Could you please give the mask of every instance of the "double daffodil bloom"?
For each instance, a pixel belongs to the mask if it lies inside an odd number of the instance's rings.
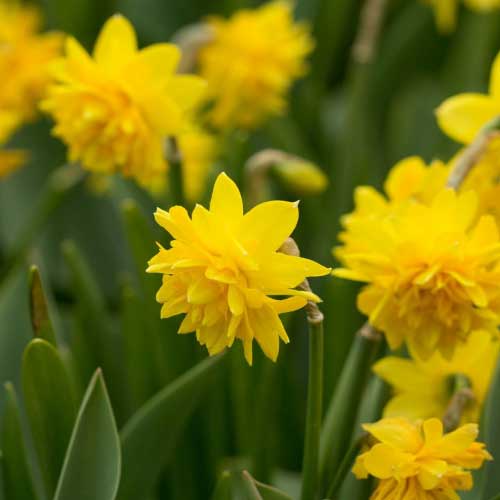
[[[182,206],[174,206],[168,211],[158,209],[155,214],[156,222],[174,237],[169,250],[160,246],[159,253],[150,260],[147,272],[163,274],[163,282],[156,298],[162,305],[161,314],[162,318],[185,314],[178,333],[196,332],[197,339],[213,355],[232,345],[235,339],[242,340],[246,361],[252,365],[252,347],[254,338],[267,356],[275,362],[278,356],[280,339],[288,344],[289,339],[278,314],[301,309],[309,299],[316,302],[320,300],[315,294],[295,289],[307,277],[327,275],[331,270],[307,259],[278,252],[298,223],[298,203],[271,201],[263,203],[244,213],[242,199],[237,186],[226,174],[220,174],[214,186],[209,209],[197,204],[191,216]]]
[[[164,180],[167,165],[164,155],[164,147],[167,136],[176,136],[186,129],[190,113],[201,98],[206,84],[197,76],[175,74],[180,56],[179,48],[167,43],[155,44],[138,51],[136,35],[132,26],[124,17],[117,15],[108,20],[101,31],[91,57],[73,37],[68,37],[65,46],[65,55],[53,65],[54,84],[50,88],[47,98],[42,104],[43,109],[52,115],[56,123],[53,133],[68,144],[70,161],[80,161],[85,168],[98,173],[109,173],[118,172],[133,178],[146,187],[156,186]]]
[[[246,9],[238,11],[228,20],[215,17],[207,20],[213,34],[213,39],[200,53],[200,74],[208,81],[208,96],[212,102],[210,117],[212,124],[219,128],[254,128],[269,116],[281,114],[286,106],[286,94],[295,79],[305,74],[306,70],[305,59],[314,46],[307,25],[294,22],[290,2],[277,0],[253,10]]]
[[[457,491],[471,490],[473,483],[470,470],[479,469],[485,461],[493,459],[482,443],[476,442],[479,427],[475,424],[467,424],[448,434],[443,434],[443,427],[441,421],[435,418],[416,423],[400,418],[387,418],[373,424],[366,424],[362,427],[378,442],[370,450],[362,454],[357,458],[353,471],[358,479],[364,479],[372,475],[380,481],[369,500],[458,500]]]

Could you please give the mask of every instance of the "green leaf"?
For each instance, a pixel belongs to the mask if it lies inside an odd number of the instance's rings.
[[[23,434],[21,424],[19,408],[17,396],[14,388],[12,384],[9,382],[5,384],[6,396],[5,411],[3,416],[2,435],[2,448],[3,458],[2,463],[5,495],[8,499],[25,500],[36,500],[37,497],[34,489],[32,472],[28,462]]]
[[[498,404],[500,400],[500,360],[499,360],[492,382],[484,411],[483,420],[484,433],[483,438],[486,444],[487,449],[493,455],[494,460],[485,464],[480,472],[480,480],[478,483],[481,492],[480,499],[487,500],[496,495],[500,489],[500,429],[498,424],[500,420],[500,405]]]
[[[170,458],[177,444],[183,428],[194,409],[200,402],[203,394],[211,382],[216,371],[222,364],[224,356],[221,355],[204,360],[170,384],[148,401],[129,421],[121,432],[123,461],[122,478],[118,496],[119,500],[135,500],[149,494],[157,481],[160,474]]]
[[[243,482],[246,488],[246,490],[251,500],[292,500],[290,496],[274,487],[264,484],[255,480],[247,471],[243,471],[242,476]]]
[[[231,475],[229,471],[223,471],[218,481],[212,496],[210,500],[232,500],[231,485]]]
[[[111,405],[101,371],[97,371],[90,382],[82,402],[67,451],[58,484],[54,500],[114,500],[118,489],[121,470],[121,457],[119,437]]]
[[[50,217],[61,205],[67,197],[84,179],[84,172],[79,168],[73,165],[65,165],[53,171],[42,190],[38,200],[33,207],[31,215],[19,232],[16,239],[13,243],[4,264],[0,269],[0,278],[4,278],[11,270],[22,263],[31,244],[34,238],[44,226]]]
[[[26,348],[23,359],[22,376],[24,399],[35,447],[41,468],[47,495],[50,496],[54,493],[75,418],[77,409],[73,387],[67,371],[59,353],[53,346],[43,339],[33,339]]]
[[[365,326],[357,334],[337,385],[324,420],[321,436],[320,457],[320,471],[321,483],[326,486],[328,478],[332,478],[349,447],[355,424],[355,419],[363,392],[367,382],[372,360],[380,346],[381,337],[377,334],[364,334]]]
[[[56,339],[48,311],[47,301],[44,292],[39,270],[37,266],[31,266],[29,277],[30,297],[30,304],[31,320],[35,336],[45,340],[54,346],[57,346]]]
[[[86,385],[90,374],[88,370],[94,371],[98,367],[102,368],[112,399],[116,414],[121,416],[123,408],[123,393],[121,385],[123,378],[121,362],[122,357],[122,339],[113,329],[104,297],[86,260],[79,249],[73,241],[65,241],[62,248],[63,256],[70,271],[73,288],[77,301],[78,325],[74,341],[79,350],[75,356],[80,372],[80,382]]]

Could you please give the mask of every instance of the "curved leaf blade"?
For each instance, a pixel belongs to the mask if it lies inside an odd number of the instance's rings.
[[[119,500],[134,500],[148,495],[154,486],[162,470],[168,462],[184,426],[207,387],[211,381],[216,370],[222,363],[224,356],[219,355],[201,362],[159,392],[137,411],[125,426],[121,433],[123,458],[122,479],[118,496]]]
[[[21,424],[18,400],[14,387],[10,382],[5,384],[6,398],[5,409],[3,417],[2,434],[2,452],[3,456],[2,465],[4,484],[4,488],[6,497],[18,500],[36,500],[37,498],[33,482],[33,476],[28,462],[23,434]]]
[[[54,500],[114,500],[118,491],[121,469],[121,454],[119,437],[110,401],[101,372],[98,369],[89,384],[81,405],[68,448],[59,480]]]
[[[40,465],[47,495],[53,496],[76,415],[76,404],[73,385],[60,355],[52,345],[43,339],[34,339],[29,344],[24,352],[22,371],[22,380],[24,399],[33,439]]]

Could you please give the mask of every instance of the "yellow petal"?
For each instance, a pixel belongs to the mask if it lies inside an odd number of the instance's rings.
[[[500,104],[495,101],[490,97],[480,94],[467,93],[469,94],[461,94],[447,99],[436,111],[438,123],[441,128],[448,136],[461,143],[468,144],[472,142],[478,133],[487,123],[500,114]]]
[[[443,436],[443,426],[442,421],[437,418],[431,418],[423,422],[423,429],[426,445],[433,444],[439,441]]]
[[[206,90],[206,82],[200,77],[193,75],[177,75],[169,80],[166,86],[166,91],[179,106],[184,111],[188,111],[194,109],[197,104],[199,104]]]
[[[223,172],[217,178],[214,186],[210,203],[210,212],[216,215],[219,220],[223,220],[229,223],[230,227],[234,229],[239,225],[243,217],[243,201],[239,189],[233,180]]]
[[[438,393],[443,388],[436,384],[436,379],[439,380],[439,377],[434,377],[420,369],[415,361],[408,359],[399,358],[394,356],[389,356],[379,361],[373,366],[373,370],[376,374],[398,390],[404,392],[411,392],[415,394],[432,395]]]
[[[440,32],[445,34],[450,33],[455,29],[457,15],[458,5],[458,0],[439,0],[434,2],[435,14],[436,19],[436,23]]]
[[[490,78],[490,86],[489,91],[492,96],[496,98],[500,98],[500,52],[496,57],[492,66]]]
[[[95,46],[93,55],[98,65],[112,72],[116,71],[123,67],[137,51],[137,41],[135,31],[131,23],[124,17],[120,15],[114,15],[105,23],[100,33]]]
[[[298,203],[294,203],[282,201],[269,201],[258,205],[249,211],[243,218],[240,234],[243,245],[250,251],[274,252],[281,246],[294,230],[298,221]]]
[[[418,478],[420,485],[426,490],[433,490],[441,483],[442,479],[447,471],[449,466],[445,461],[441,460],[433,460],[427,459],[422,465],[419,473]]]
[[[397,471],[412,462],[413,457],[410,453],[406,453],[402,451],[384,443],[378,443],[369,452],[365,454],[364,461],[364,466],[369,473],[379,479],[386,479],[394,476]]]
[[[418,430],[415,425],[403,418],[386,418],[373,424],[364,424],[363,428],[381,442],[405,452],[413,453],[419,450],[423,443]]]
[[[151,45],[139,51],[134,58],[126,68],[132,70],[137,63],[137,68],[147,68],[151,73],[153,80],[165,83],[176,70],[181,55],[179,48],[173,44],[162,43]]]

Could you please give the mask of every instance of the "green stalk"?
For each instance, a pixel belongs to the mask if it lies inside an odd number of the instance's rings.
[[[317,498],[319,493],[319,453],[322,413],[323,383],[323,371],[324,341],[323,322],[322,318],[313,322],[309,316],[309,365],[307,411],[303,467],[303,477],[301,497],[302,500],[313,500]]]
[[[182,167],[182,158],[177,143],[174,138],[171,138],[168,144],[169,181],[170,181],[169,187],[171,200],[171,204],[184,206],[185,202],[184,195],[183,174]]]
[[[334,477],[342,459],[348,449],[352,434],[357,411],[365,388],[372,361],[379,348],[381,337],[368,323],[358,331],[328,409],[321,435],[320,462],[319,470],[322,485],[328,484],[328,478]]]
[[[335,476],[328,489],[327,499],[334,500],[343,482],[362,446],[365,437],[364,435],[354,441],[349,450],[345,456]]]

